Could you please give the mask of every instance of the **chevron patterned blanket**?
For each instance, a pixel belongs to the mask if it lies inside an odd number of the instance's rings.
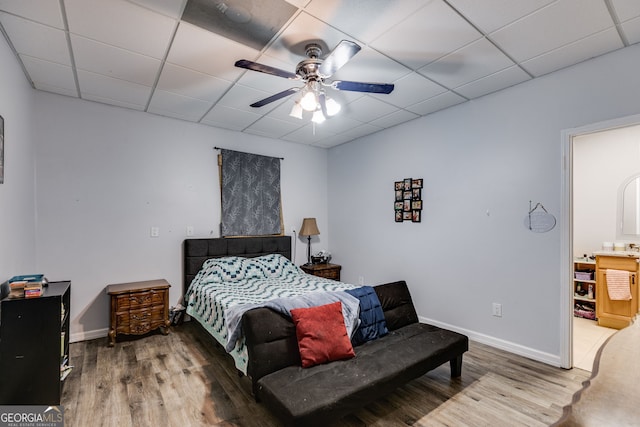
[[[230,313],[236,318],[238,312],[243,312],[244,308],[248,309],[266,305],[268,301],[299,297],[306,294],[325,291],[334,292],[357,288],[358,286],[306,274],[289,260],[281,255],[274,254],[255,258],[229,257],[207,260],[191,284],[186,295],[187,313],[198,321],[233,357],[237,369],[246,374],[248,355],[241,331],[229,329]],[[318,305],[322,304],[323,298],[318,298]],[[239,321],[233,320],[233,324],[237,325]],[[236,339],[230,339],[232,333]]]

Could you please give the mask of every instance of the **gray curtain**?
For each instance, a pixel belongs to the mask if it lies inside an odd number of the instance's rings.
[[[221,153],[222,159],[221,177],[222,199],[222,213],[221,236],[255,236],[281,233],[280,159],[276,158],[222,149]]]

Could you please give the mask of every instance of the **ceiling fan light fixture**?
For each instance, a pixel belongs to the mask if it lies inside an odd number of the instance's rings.
[[[300,104],[303,109],[311,112],[317,110],[318,101],[317,97],[314,91],[308,90],[303,96],[300,101]]]
[[[332,116],[336,115],[341,109],[341,105],[333,99],[331,98],[327,98],[326,103],[326,105],[327,115],[331,117]]]
[[[318,124],[319,124],[323,123],[326,119],[321,110],[319,109],[317,109],[313,114],[312,118],[312,122]]]
[[[300,103],[296,101],[293,106],[289,115],[292,117],[296,118],[301,119],[303,118],[302,113],[303,113],[303,109],[300,104]]]

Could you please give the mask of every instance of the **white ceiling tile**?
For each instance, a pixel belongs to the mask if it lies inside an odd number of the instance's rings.
[[[231,82],[220,79],[182,67],[167,63],[163,68],[157,87],[159,89],[189,97],[203,100],[209,102],[215,102],[230,88]]]
[[[218,104],[208,112],[201,122],[214,126],[238,131],[242,131],[260,118],[261,114],[238,110],[220,105]]]
[[[497,44],[511,57],[519,61],[525,61],[613,26],[613,22],[604,1],[559,0],[530,15],[491,34],[490,38]]]
[[[106,99],[111,99],[134,105],[146,106],[151,94],[151,88],[149,87],[129,82],[82,70],[78,70],[77,74],[82,98],[89,94]]]
[[[340,136],[346,136],[350,140],[362,137],[382,130],[382,128],[368,123],[363,123],[365,124],[360,125],[349,130],[339,135]]]
[[[415,70],[481,37],[480,33],[470,25],[450,7],[441,0],[428,1],[426,6],[370,43],[371,47],[400,62]]]
[[[244,70],[233,66],[238,59],[247,59],[252,60],[259,54],[256,50],[202,29],[186,22],[181,22],[179,26],[166,60],[172,63],[220,78],[230,81],[235,81]]]
[[[87,94],[83,96],[84,100],[96,102],[113,106],[136,110],[140,111],[144,111],[144,105],[133,104],[118,100],[112,99],[113,98],[104,97],[92,94]]]
[[[623,22],[631,19],[640,16],[640,1],[636,0],[610,0],[613,6],[616,14],[621,22]]]
[[[362,122],[354,119],[353,116],[347,116],[347,115],[338,113],[337,115],[329,118],[321,124],[322,128],[331,134],[339,134],[345,132],[354,127],[360,126]],[[311,117],[309,115],[308,121]]]
[[[397,107],[391,105],[382,101],[380,101],[370,96],[365,96],[342,108],[349,112],[350,117],[361,122],[369,122],[397,111]]]
[[[41,87],[46,85],[48,87],[57,87],[63,90],[67,95],[71,90],[77,97],[77,90],[73,71],[70,66],[64,65],[27,56],[21,55],[20,58],[31,79],[36,87]]]
[[[394,82],[395,86],[393,92],[386,96],[385,101],[402,108],[412,105],[422,100],[430,98],[446,91],[442,86],[429,80],[423,76],[414,72]]]
[[[152,97],[147,110],[149,112],[190,121],[199,121],[206,113],[212,107],[213,103],[183,96],[173,93],[160,90],[155,90]]]
[[[150,86],[154,84],[161,65],[159,60],[110,45],[98,42],[71,34],[71,41],[74,51],[74,57],[77,68],[139,84]]]
[[[401,1],[391,0],[343,1],[339,0],[314,0],[304,9],[311,14],[324,22],[330,22],[334,27],[339,28],[347,34],[366,43],[370,42],[381,34],[402,21],[424,5],[424,0],[405,0]]]
[[[158,59],[164,58],[177,23],[176,20],[141,7],[125,0],[65,0],[66,10],[70,32],[83,36]]]
[[[486,38],[482,38],[418,70],[422,74],[448,88],[453,88],[492,74],[496,72],[514,65],[512,61],[491,43]]]
[[[9,12],[16,15],[22,16],[34,21],[61,29],[65,29],[59,2],[48,0],[0,0],[0,10]]]
[[[298,129],[301,125],[295,125],[289,122],[280,120],[265,116],[255,122],[244,130],[249,133],[274,138],[279,138]]]
[[[490,33],[557,0],[484,0],[480,1],[476,0],[449,0],[450,4],[461,13],[482,31],[485,33]]]
[[[454,93],[449,91],[411,106],[406,109],[420,115],[425,115],[456,105],[465,101],[466,99]]]
[[[399,110],[397,111],[370,122],[373,125],[378,126],[382,128],[387,128],[392,127],[405,122],[421,117],[414,113],[404,110]]]
[[[335,134],[328,131],[323,127],[324,123],[320,124],[315,124],[311,122],[307,122],[304,126],[282,137],[283,140],[308,144],[312,144],[326,138],[333,136]]]
[[[285,100],[280,100],[259,108],[251,107],[250,105],[273,94],[240,85],[235,85],[219,100],[218,104],[224,106],[230,107],[238,110],[252,112],[250,113],[264,114],[270,111]]]
[[[634,44],[640,42],[640,18],[636,18],[627,21],[622,24],[622,29],[630,44]]]
[[[465,97],[472,99],[500,90],[531,79],[529,75],[518,66],[513,66],[472,82],[455,88],[456,92]]]
[[[622,48],[623,45],[615,28],[611,28],[606,30],[549,52],[522,63],[522,66],[528,71],[535,76],[539,76],[563,68],[616,49]]]
[[[142,7],[149,9],[153,11],[167,16],[173,19],[179,19],[182,15],[183,10],[187,0],[127,0]]]
[[[0,22],[9,36],[14,47],[18,53],[23,54],[66,65],[71,65],[66,35],[64,31],[40,24],[15,16],[4,13],[0,13]]]
[[[34,83],[34,88],[40,90],[76,98],[79,96],[76,89],[70,90],[72,89],[61,88],[56,86],[52,86],[42,83]]]

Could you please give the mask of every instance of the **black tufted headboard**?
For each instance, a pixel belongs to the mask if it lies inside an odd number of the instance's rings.
[[[183,245],[183,295],[185,294],[189,285],[207,259],[229,256],[238,256],[250,258],[268,254],[277,253],[282,255],[291,260],[292,255],[291,248],[291,236],[268,236],[266,237],[225,238],[185,239]]]

